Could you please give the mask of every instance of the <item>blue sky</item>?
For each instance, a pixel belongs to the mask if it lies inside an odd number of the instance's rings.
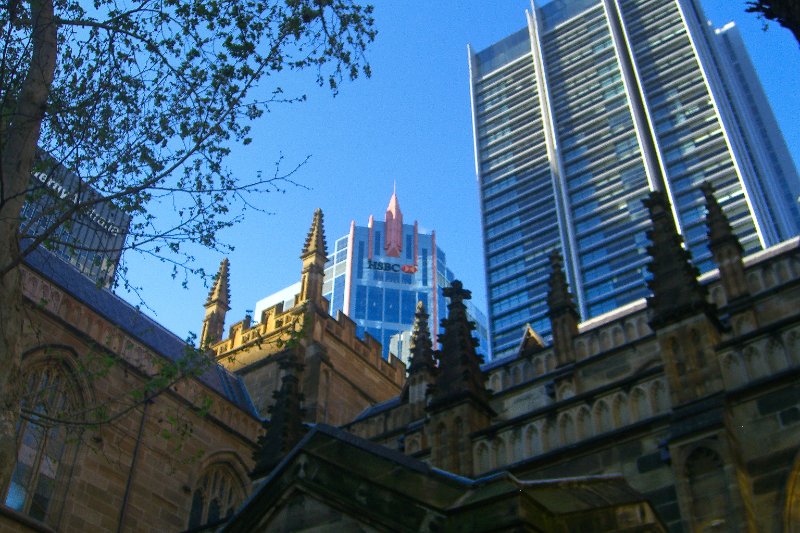
[[[472,292],[475,303],[485,310],[486,304],[478,191],[474,169],[467,58],[467,43],[480,50],[524,26],[528,0],[458,1],[380,0],[374,3],[378,36],[368,55],[374,76],[343,84],[337,97],[313,85],[313,76],[291,74],[281,82],[287,94],[306,93],[308,101],[276,108],[253,124],[253,144],[235,148],[229,163],[232,170],[244,180],[259,172],[272,173],[279,157],[285,170],[311,156],[293,177],[304,187],[288,187],[285,192],[264,195],[254,201],[263,212],[247,210],[244,222],[221,237],[236,247],[229,255],[232,299],[225,327],[242,319],[258,300],[300,279],[299,254],[315,208],[323,208],[328,244],[347,233],[351,219],[364,226],[370,214],[382,221],[394,182],[406,223],[417,220],[423,229],[437,232],[437,242],[446,253],[448,265]],[[800,161],[800,49],[788,31],[772,23],[766,33],[756,16],[744,13],[744,0],[703,0],[706,15],[718,27],[733,19],[739,27],[795,161]],[[187,290],[170,277],[170,266],[129,253],[127,259],[132,281],[143,288],[138,295],[122,295],[136,305],[143,299],[148,313],[181,337],[200,330],[208,288],[200,280],[191,279]],[[215,272],[222,254],[195,249],[198,265]]]

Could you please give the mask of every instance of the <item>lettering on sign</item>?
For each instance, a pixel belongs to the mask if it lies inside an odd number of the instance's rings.
[[[415,265],[411,264],[400,265],[400,264],[386,262],[367,260],[367,269],[390,272],[402,272],[408,274],[414,274],[418,269]]]
[[[76,205],[81,202],[78,193],[71,193],[63,184],[44,173],[40,172],[33,172],[34,177],[46,186],[53,190],[61,200],[69,199]],[[84,213],[93,221],[105,230],[114,235],[118,235],[122,230],[116,225],[104,217],[96,209],[91,209]]]

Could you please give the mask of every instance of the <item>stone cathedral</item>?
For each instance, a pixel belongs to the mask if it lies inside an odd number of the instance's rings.
[[[199,351],[43,250],[31,255],[22,270],[28,309],[23,367],[25,390],[16,464],[0,506],[0,531],[457,531],[800,532],[800,240],[796,238],[746,258],[713,194],[705,189],[710,247],[719,268],[700,277],[676,230],[668,203],[658,192],[650,195],[650,297],[582,323],[574,305],[558,253],[552,253],[548,304],[553,339],[548,345],[528,327],[514,356],[484,364],[464,308],[471,293],[456,281],[447,289],[448,313],[434,347],[425,306],[418,304],[408,369],[397,358],[382,359],[380,346],[372,337],[358,338],[354,323],[347,316],[330,317],[322,289],[326,252],[322,211],[316,211],[300,256],[301,292],[290,309],[280,305],[224,328],[229,308],[230,264],[224,260],[206,302]]]

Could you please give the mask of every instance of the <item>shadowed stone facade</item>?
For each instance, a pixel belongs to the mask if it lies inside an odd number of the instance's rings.
[[[154,388],[147,388],[166,363],[187,360],[184,342],[59,259],[39,249],[29,257],[23,271],[23,289],[27,302],[25,345],[22,358],[26,413],[20,425],[20,449],[11,487],[1,487],[0,532],[39,531],[177,531],[185,529],[194,515],[198,524],[233,512],[250,492],[248,473],[253,467],[252,455],[261,424],[241,380],[216,364],[206,368],[198,377],[186,378]]]
[[[20,464],[21,472],[0,505],[0,531],[203,531],[223,528],[227,531],[715,531],[800,532],[800,238],[745,258],[708,189],[710,248],[720,268],[698,278],[675,233],[666,202],[655,194],[647,201],[653,222],[650,297],[583,323],[579,320],[558,254],[552,254],[548,299],[554,342],[548,347],[529,326],[515,355],[483,366],[463,306],[470,293],[456,282],[448,289],[449,307],[439,350],[432,343],[425,306],[417,305],[408,376],[400,360],[384,361],[376,341],[356,339],[354,324],[345,317],[331,318],[321,292],[325,250],[321,211],[316,212],[301,255],[301,293],[292,309],[269,308],[255,324],[250,317],[230,327],[227,339],[223,327],[229,304],[229,263],[224,261],[204,307],[203,356],[214,360],[200,376],[179,381],[104,426],[48,425],[46,416],[29,416],[21,426]],[[42,251],[30,259],[23,273],[30,312],[23,366],[29,390],[78,406],[109,405],[137,390],[164,360],[180,361],[186,344]],[[63,438],[56,460],[46,459],[44,443]],[[50,432],[44,440],[24,438],[35,424]],[[114,359],[106,372],[84,373],[89,366]],[[43,507],[37,479],[50,483]]]
[[[411,365],[408,391],[429,390],[431,394],[410,393],[368,409],[345,429],[460,475],[482,476],[505,469],[522,480],[618,473],[648,498],[670,531],[800,531],[800,239],[791,240],[745,259],[710,190],[706,190],[711,248],[720,268],[698,278],[674,228],[668,204],[656,193],[647,201],[653,222],[650,297],[580,324],[556,253],[553,257],[549,299],[554,344],[546,347],[529,327],[516,354],[482,367],[489,398],[484,419],[462,416],[457,406],[443,412],[435,407],[436,371]]]

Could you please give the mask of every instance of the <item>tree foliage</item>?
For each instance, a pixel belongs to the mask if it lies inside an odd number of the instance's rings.
[[[370,71],[362,56],[366,45],[373,37],[371,10],[340,0],[201,1],[169,0],[133,2],[99,0],[90,8],[77,1],[55,1],[52,23],[40,31],[57,30],[54,51],[56,63],[46,100],[38,147],[81,177],[84,183],[134,217],[127,246],[152,252],[179,251],[181,243],[191,241],[214,247],[217,232],[239,218],[230,206],[246,192],[258,192],[276,185],[277,174],[242,182],[226,171],[224,162],[233,141],[249,144],[250,121],[259,117],[273,105],[303,97],[299,95],[285,96],[279,86],[259,87],[260,83],[284,70],[315,69],[318,83],[329,85],[335,93],[341,81]],[[44,1],[40,10],[14,2],[0,19],[5,36],[1,69],[3,142],[7,131],[19,125],[18,109],[36,54],[37,42],[45,40],[34,32],[36,20],[46,18]],[[33,234],[22,252],[53,237],[75,212],[90,209],[92,205],[61,202],[46,230]],[[167,194],[175,205],[174,216],[161,221],[147,208]],[[3,261],[0,274],[15,266]],[[22,192],[28,196],[39,184],[35,184]],[[2,216],[9,216],[3,201]]]
[[[767,20],[774,21],[791,31],[800,45],[800,3],[796,0],[748,0],[746,11],[750,13],[755,13]]]
[[[241,180],[226,170],[225,161],[234,143],[249,144],[250,124],[275,105],[301,100],[303,95],[285,95],[278,82],[288,71],[313,71],[317,82],[336,93],[342,81],[371,74],[363,53],[375,36],[371,9],[346,0],[68,0],[7,0],[0,12],[0,159],[0,365],[4,370],[0,375],[0,487],[4,486],[15,455],[13,437],[20,406],[20,350],[25,308],[20,287],[19,265],[37,245],[57,242],[77,215],[88,215],[99,203],[110,202],[132,218],[126,247],[161,256],[179,265],[187,262],[185,242],[218,247],[217,232],[238,220],[250,194],[273,190],[292,177],[279,171]],[[31,175],[52,172],[52,160],[77,173],[84,188],[100,194],[62,198]],[[48,194],[53,201],[36,226],[22,214],[25,200]],[[156,216],[152,206],[159,202],[169,205],[169,216]]]

